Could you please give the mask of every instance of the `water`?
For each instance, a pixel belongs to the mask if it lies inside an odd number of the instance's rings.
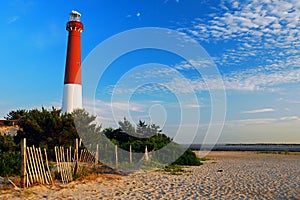
[[[189,147],[193,150],[206,150],[225,151],[283,151],[296,152],[300,152],[300,144],[218,144],[214,145],[204,144],[193,144]]]

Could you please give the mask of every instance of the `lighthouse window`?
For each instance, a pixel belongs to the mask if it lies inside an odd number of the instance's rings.
[[[76,15],[71,15],[70,17],[70,21],[80,21],[80,16]]]

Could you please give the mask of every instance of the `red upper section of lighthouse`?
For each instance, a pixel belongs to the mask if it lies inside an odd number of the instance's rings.
[[[64,84],[80,84],[82,83],[81,76],[81,33],[83,30],[83,25],[80,21],[80,14],[75,11],[71,11],[73,12],[70,15],[70,20],[67,24],[66,28],[69,32],[68,41],[68,46],[67,51],[66,64],[65,73]],[[75,20],[73,21],[74,17],[75,15]]]
[[[70,21],[67,23],[66,30],[70,31],[75,30],[77,30],[81,32],[83,31],[83,24],[81,22],[77,21]]]

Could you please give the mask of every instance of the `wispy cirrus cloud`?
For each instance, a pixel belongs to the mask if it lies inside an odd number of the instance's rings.
[[[276,111],[272,108],[262,108],[264,109],[259,109],[251,110],[243,111],[242,113],[246,114],[250,114],[263,113]]]
[[[275,118],[254,118],[252,119],[246,119],[238,120],[227,122],[227,126],[228,125],[233,123],[235,127],[238,123],[238,125],[261,125],[273,123],[278,120]]]
[[[280,121],[289,121],[300,120],[300,117],[296,116],[292,115],[294,116],[284,116],[280,118]]]
[[[292,115],[294,116],[284,116],[276,118],[251,118],[247,119],[235,120],[227,121],[225,124],[225,126],[237,126],[237,125],[241,126],[258,125],[276,124],[288,123],[293,122],[298,122],[300,119],[300,117],[298,116]]]
[[[143,112],[145,108],[145,105],[135,102],[117,101],[111,102],[99,100],[95,99],[94,101],[92,100],[86,100],[85,98],[84,102],[85,108],[92,111],[93,110],[98,113],[106,113],[111,112],[112,109],[115,109],[121,111],[128,111]]]
[[[117,86],[111,86],[107,87],[107,92],[111,93],[120,94],[124,93],[126,94],[131,93],[140,94],[144,94],[152,92],[159,92],[188,93],[197,93],[202,91],[226,89],[226,90],[247,91],[279,91],[282,84],[295,83],[300,82],[300,68],[291,67],[284,70],[271,70],[267,71],[260,68],[252,68],[241,71],[222,74],[222,82],[217,77],[209,77],[204,80],[200,73],[190,64],[185,61],[174,66],[173,69],[169,68],[165,68],[158,70],[154,70],[150,69],[138,74],[133,74],[128,80]],[[174,69],[178,70],[178,73],[184,75],[184,73],[188,72],[190,76],[189,78],[175,76]],[[137,90],[136,85],[141,81],[149,80],[147,85],[142,85]],[[198,66],[207,65],[207,63],[199,60]],[[154,80],[161,83],[159,84],[150,84]],[[194,63],[198,61],[193,61]]]
[[[185,32],[201,42],[219,46],[219,48],[222,52],[215,55],[217,59],[215,60],[218,65],[227,68],[231,66],[246,66],[254,68],[258,67],[267,70],[281,69],[290,66],[299,66],[300,56],[300,5],[298,0],[250,0],[246,1],[229,0],[221,2],[219,6],[215,8],[215,14],[211,14],[206,18],[195,18],[191,25],[178,30]],[[223,43],[230,43],[230,48],[222,49]]]
[[[232,0],[222,0],[218,6],[212,9],[216,11],[205,18],[195,18],[190,24],[184,24],[184,28],[179,28],[178,30],[194,38],[201,43],[218,46],[221,51],[215,52],[209,52],[219,68],[221,72],[224,85],[226,90],[251,91],[279,91],[282,84],[296,83],[300,82],[300,4],[298,0],[248,0],[244,1]],[[215,89],[223,89],[223,85],[212,76],[205,82],[201,74],[193,73],[196,75],[188,80],[175,78],[171,75],[175,71],[165,68],[157,71],[149,70],[139,74],[135,74],[130,81],[161,78],[163,81],[161,85],[154,84],[146,86],[137,90],[133,89],[129,84],[123,87],[119,87],[115,92],[122,93],[130,92],[145,93],[152,91],[161,91],[168,92],[170,88],[177,92],[183,93],[200,92],[204,90]],[[196,71],[192,65],[195,65],[203,67],[211,65],[211,61],[205,60],[197,60],[179,63],[172,68],[183,74],[186,72]],[[221,48],[226,45],[226,49]],[[188,82],[189,87],[185,87]]]
[[[88,111],[92,115],[96,116],[95,123],[102,126],[104,128],[111,127],[116,128],[119,126],[118,123],[120,121],[125,117],[129,120],[134,124],[139,120],[142,115],[141,113],[145,111],[146,107],[144,104],[136,102],[115,101],[113,102],[109,101],[105,101],[97,99],[94,100],[90,99],[83,99],[83,105],[84,109]],[[131,112],[140,113],[136,115],[131,115]]]
[[[229,73],[231,74],[224,75],[224,80],[226,89],[236,90],[253,91],[274,91],[278,90],[278,86],[282,84],[292,83],[296,83],[300,81],[300,69],[295,69],[291,68],[291,69],[275,71],[270,72],[262,71],[259,69],[252,69],[239,72]]]
[[[11,17],[7,20],[7,24],[11,24],[15,22],[19,19],[19,16],[15,15]]]
[[[226,90],[253,91],[279,91],[281,84],[296,83],[300,82],[300,4],[298,0],[248,0],[244,1],[232,0],[222,0],[219,5],[213,8],[216,11],[205,18],[196,18],[178,30],[194,38],[201,43],[218,46],[221,51],[213,52],[209,52],[220,69]],[[173,70],[166,69],[155,71],[146,71],[132,78],[148,79],[159,78],[164,79],[163,84],[168,87],[146,86],[138,92],[145,92],[163,90],[167,92],[167,88],[172,88],[181,93],[197,92],[210,89],[223,89],[223,84],[214,84],[218,81],[211,76],[207,81],[213,84],[209,84],[196,74],[192,79],[188,80],[190,87],[185,87],[186,80],[175,78],[169,78]],[[204,60],[180,62],[179,64],[173,67],[183,74],[185,70],[191,72],[195,63],[199,66],[204,67],[211,64],[210,61]],[[125,87],[117,92],[127,92],[128,88]],[[226,49],[221,48],[226,45]]]

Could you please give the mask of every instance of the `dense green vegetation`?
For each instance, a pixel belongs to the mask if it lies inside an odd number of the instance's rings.
[[[73,117],[69,114],[65,114],[61,115],[59,110],[53,108],[49,111],[43,108],[41,110],[35,109],[27,111],[23,110],[12,111],[7,115],[6,119],[11,120],[17,120],[20,127],[20,129],[14,139],[16,143],[20,142],[21,138],[27,138],[27,142],[28,146],[34,145],[42,147],[48,149],[53,149],[55,145],[66,146],[72,146],[74,138],[78,137],[76,129],[74,125]]]
[[[146,125],[145,122],[140,121],[138,125],[136,130],[130,122],[124,117],[124,121],[119,121],[120,128],[116,129],[109,128],[104,130],[103,132],[106,137],[121,148],[125,150],[129,151],[129,146],[132,145],[132,151],[143,153],[146,145],[149,151],[154,151],[160,149],[165,146],[173,140],[166,135],[161,133],[161,131],[158,126],[154,125],[155,124],[150,125]]]
[[[17,145],[16,145],[11,136],[4,135],[0,135],[0,176],[11,175],[20,174],[20,164],[21,166],[20,159],[20,147]]]
[[[199,157],[198,159],[196,155],[191,149],[187,149],[182,156],[180,156],[177,160],[173,162],[173,164],[178,165],[182,165],[197,166],[201,165],[201,163]]]
[[[188,149],[187,151],[177,144],[169,137],[162,133],[158,125],[152,124],[147,124],[141,120],[135,128],[126,118],[119,122],[119,129],[107,128],[101,131],[101,127],[93,123],[96,117],[90,115],[84,110],[76,110],[71,114],[61,114],[61,110],[53,108],[50,111],[43,108],[40,110],[36,109],[30,110],[23,110],[11,111],[6,117],[7,120],[17,120],[20,128],[15,137],[5,136],[0,136],[0,169],[1,175],[8,174],[18,174],[20,165],[20,140],[25,137],[27,140],[27,146],[33,146],[46,148],[50,159],[54,160],[54,153],[53,151],[55,146],[74,146],[74,140],[80,136],[85,145],[100,145],[100,149],[114,153],[114,145],[117,145],[120,149],[125,150],[119,152],[120,162],[128,162],[129,157],[127,156],[130,145],[132,148],[132,152],[139,155],[135,157],[136,161],[140,160],[144,154],[146,145],[149,152],[153,152],[151,159],[157,163],[168,164],[173,163],[179,165],[200,165],[200,161],[192,151]],[[109,157],[102,157],[102,161],[107,161],[104,159],[112,159],[112,154],[107,154]],[[178,158],[179,154],[183,156]]]
[[[79,137],[78,132],[83,130],[92,137],[97,137],[94,135],[100,134],[100,127],[95,127],[97,126],[91,123],[95,120],[95,116],[90,116],[86,111],[82,110],[77,110],[70,114],[61,114],[61,110],[56,109],[48,110],[43,108],[40,110],[36,109],[30,110],[23,110],[11,111],[5,118],[8,120],[17,120],[20,128],[14,138],[15,143],[19,145],[21,138],[26,138],[28,147],[33,145],[37,147],[46,148],[50,159],[54,160],[54,146],[63,146],[65,147],[74,146],[74,140]],[[75,126],[74,119],[75,119],[77,126]]]
[[[162,133],[162,129],[161,131],[158,125],[152,124],[147,125],[145,122],[141,121],[140,120],[136,128],[125,118],[121,121],[119,123],[120,128],[116,129],[105,129],[103,132],[107,138],[124,150],[129,151],[129,146],[132,145],[132,152],[137,153],[145,153],[145,147],[147,146],[148,152],[160,150],[153,155],[151,159],[156,162],[164,164],[189,165],[201,165],[200,160],[196,157],[195,153],[188,149],[186,150],[181,146],[172,141],[172,139],[166,135]],[[137,156],[137,160],[143,155]]]

